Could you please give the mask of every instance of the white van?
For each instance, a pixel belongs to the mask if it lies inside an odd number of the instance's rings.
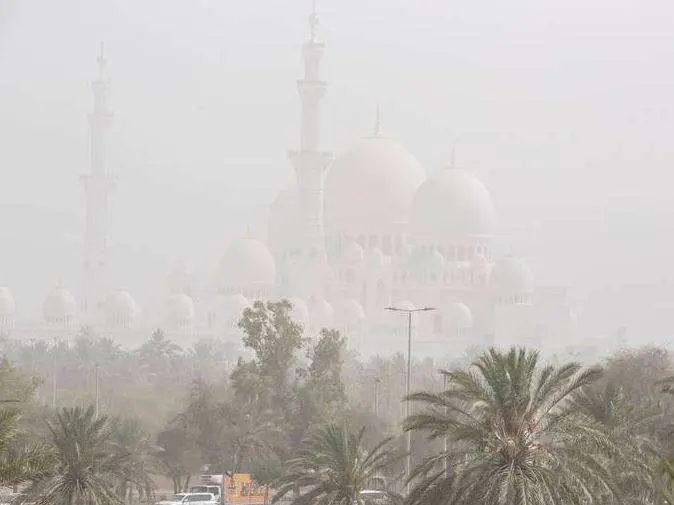
[[[155,505],[218,505],[218,500],[213,493],[180,493],[170,497],[166,500],[160,501]]]

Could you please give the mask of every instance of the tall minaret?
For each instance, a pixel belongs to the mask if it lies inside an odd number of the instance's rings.
[[[330,152],[320,150],[320,103],[325,94],[327,84],[320,79],[320,64],[326,45],[318,38],[317,31],[319,20],[314,0],[312,12],[309,18],[310,36],[303,46],[304,68],[304,77],[298,81],[298,89],[301,101],[301,122],[300,127],[301,137],[300,150],[291,152],[290,157],[297,176],[302,238],[302,249],[306,256],[311,257],[323,256],[325,249],[325,241],[323,217],[323,195],[324,175],[332,159]]]
[[[84,283],[83,310],[88,324],[94,322],[98,306],[103,300],[105,284],[105,274],[109,227],[109,200],[115,185],[115,178],[106,167],[107,157],[108,130],[112,121],[112,113],[108,110],[107,101],[108,80],[106,74],[106,62],[102,43],[98,59],[99,75],[92,83],[93,99],[93,112],[89,115],[90,131],[90,172],[80,177],[85,189],[86,204],[85,213],[84,260],[83,279]]]

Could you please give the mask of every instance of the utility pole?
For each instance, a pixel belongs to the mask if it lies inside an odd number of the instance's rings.
[[[99,417],[100,396],[99,379],[99,368],[98,364],[95,364],[95,418],[98,419]]]
[[[56,410],[57,396],[57,341],[54,337],[53,357],[52,378],[52,409]]]
[[[385,310],[406,313],[408,317],[408,343],[406,381],[406,418],[410,417],[411,413],[410,409],[411,405],[408,399],[411,393],[411,366],[412,360],[411,356],[412,336],[412,314],[418,312],[435,311],[434,307],[409,308],[385,307]],[[408,495],[410,491],[411,461],[411,431],[407,431],[406,446],[406,451],[407,455],[406,462],[407,491]]]
[[[448,478],[448,465],[447,460],[448,440],[446,432],[443,438],[443,466],[445,478]],[[444,394],[447,389],[447,374],[443,372],[443,390],[442,392],[444,397]],[[446,420],[448,412],[447,410],[446,398],[443,398],[443,402],[445,402],[444,409],[444,416]]]
[[[381,383],[381,379],[377,376],[374,380],[374,407],[375,415],[378,419],[379,415],[379,388]]]

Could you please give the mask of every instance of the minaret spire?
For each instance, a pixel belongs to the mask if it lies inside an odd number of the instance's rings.
[[[98,59],[98,77],[92,82],[93,102],[93,109],[89,116],[90,134],[90,172],[80,178],[85,188],[86,204],[85,213],[84,260],[83,280],[84,284],[84,314],[89,325],[94,322],[96,310],[104,295],[105,273],[109,227],[109,201],[116,180],[107,167],[107,154],[108,132],[112,122],[112,114],[109,110],[107,102],[108,82],[106,74],[106,60],[103,43],[101,42]]]
[[[325,172],[332,159],[332,153],[321,150],[320,133],[320,105],[327,88],[327,83],[320,78],[320,65],[325,49],[325,45],[318,35],[319,17],[316,6],[316,0],[312,0],[312,10],[309,17],[309,37],[303,45],[304,76],[297,82],[301,105],[300,136],[300,149],[289,154],[297,176],[302,238],[302,248],[307,255],[315,256],[325,251],[325,241],[323,217],[323,181]]]
[[[318,25],[319,19],[318,13],[317,11],[316,0],[312,0],[312,11],[310,17],[310,41],[317,41],[317,37],[316,30]]]

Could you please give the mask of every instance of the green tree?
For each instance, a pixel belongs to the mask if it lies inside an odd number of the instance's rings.
[[[364,429],[354,432],[347,422],[325,426],[308,439],[297,457],[287,462],[287,472],[278,480],[279,488],[272,501],[277,502],[293,490],[297,493],[292,501],[293,505],[351,505],[361,502],[360,492],[368,488],[373,481],[395,461],[396,455],[391,445],[392,439],[384,439],[369,450],[363,445]]]
[[[254,480],[265,488],[265,493],[264,504],[266,505],[269,501],[269,491],[271,486],[284,476],[284,468],[282,463],[277,457],[269,457],[271,458],[257,460],[251,469],[251,474]]]
[[[157,443],[158,446],[157,457],[159,464],[158,472],[172,480],[175,494],[185,490],[189,487],[189,477],[195,473],[202,466],[202,458],[198,447],[188,432],[183,428],[179,426],[171,426],[157,435]]]
[[[197,378],[193,383],[187,398],[186,404],[174,421],[175,425],[180,427],[196,445],[200,453],[204,463],[214,468],[219,468],[226,451],[228,433],[231,429],[228,417],[221,412],[221,399],[216,387]]]
[[[171,372],[173,363],[181,352],[181,348],[176,344],[167,338],[162,330],[156,329],[152,334],[149,340],[142,345],[136,352],[142,369],[163,376]]]
[[[604,382],[584,388],[572,398],[572,406],[591,423],[595,423],[599,430],[603,431],[610,440],[615,449],[609,453],[603,462],[616,482],[622,502],[638,504],[652,502],[657,496],[657,487],[653,470],[658,462],[656,445],[648,435],[648,425],[655,412],[639,408],[629,403],[621,388],[617,387],[613,382]],[[610,493],[604,493],[603,500],[607,503],[613,503],[613,498]]]
[[[23,443],[19,441],[20,432],[19,423],[20,415],[17,409],[2,409],[0,413],[0,485],[14,487],[24,484],[30,481],[42,479],[45,475],[51,463],[48,452],[45,447],[35,442]]]
[[[491,349],[478,358],[469,370],[444,371],[448,388],[440,393],[422,392],[413,394],[410,399],[424,405],[425,409],[406,420],[405,430],[421,430],[434,439],[449,438],[449,449],[429,458],[412,473],[413,487],[409,497],[410,504],[438,505],[447,503],[454,504],[512,505],[524,503],[531,505],[567,504],[595,503],[607,494],[617,498],[616,489],[605,462],[614,449],[611,440],[603,430],[578,412],[578,408],[571,400],[580,389],[596,381],[601,375],[601,368],[583,369],[578,363],[569,363],[558,367],[540,364],[538,352],[512,348],[507,351]]]
[[[153,477],[157,472],[154,456],[156,452],[149,435],[143,428],[140,422],[135,419],[116,419],[112,422],[111,439],[112,449],[122,463],[120,468],[121,473],[116,489],[118,494],[126,503],[130,503],[134,492],[141,498],[150,496],[154,489]]]
[[[35,481],[29,490],[30,501],[46,505],[119,505],[123,503],[115,493],[115,486],[125,474],[123,470],[127,459],[111,450],[109,421],[107,417],[96,418],[94,408],[75,407],[62,410],[56,414],[55,420],[48,423],[51,439],[53,459],[52,465],[47,475]]]
[[[252,459],[268,457],[284,434],[280,428],[285,420],[259,403],[238,397],[226,398],[219,387],[195,379],[185,407],[175,420],[176,424],[188,433],[200,450],[203,460],[213,471],[223,472],[229,470],[240,472]]]
[[[290,313],[292,306],[286,299],[278,302],[266,302],[256,301],[252,308],[246,309],[238,326],[244,333],[243,342],[246,347],[254,352],[255,357],[251,362],[240,361],[233,375],[234,387],[250,395],[251,388],[241,379],[253,380],[257,389],[257,400],[280,410],[286,408],[292,400],[292,385],[294,381],[297,353],[303,346],[305,342],[301,325],[292,320]],[[245,375],[240,371],[245,370]]]
[[[288,420],[290,427],[290,454],[294,453],[313,427],[320,426],[343,416],[346,403],[345,385],[342,376],[342,372],[346,351],[346,341],[338,331],[323,329],[315,345],[307,350],[307,357],[310,361],[308,368],[300,371],[300,380],[297,384],[295,397],[292,404],[293,410]]]
[[[50,464],[48,452],[43,445],[37,442],[35,436],[27,431],[25,419],[21,414],[26,410],[31,411],[35,409],[32,400],[41,381],[23,374],[6,359],[1,359],[0,364],[0,485],[15,487],[34,479],[41,478]]]

